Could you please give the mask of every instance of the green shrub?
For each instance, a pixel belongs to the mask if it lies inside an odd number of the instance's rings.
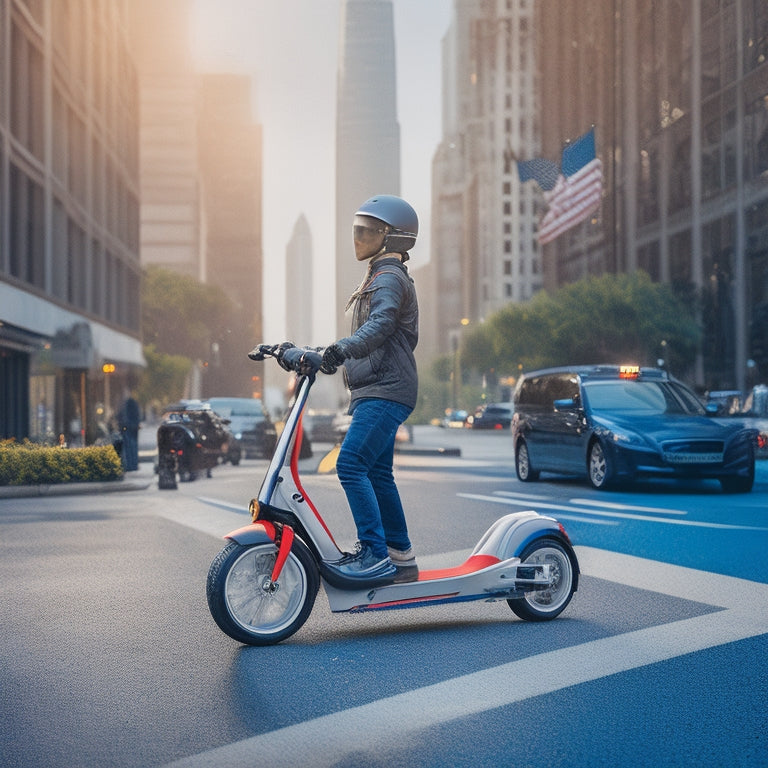
[[[39,445],[26,441],[19,443],[11,440],[0,442],[0,485],[46,485],[73,482],[90,482],[116,480],[122,478],[123,470],[119,457],[112,446],[94,446],[72,449]]]

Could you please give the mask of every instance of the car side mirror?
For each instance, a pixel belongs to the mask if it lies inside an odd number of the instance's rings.
[[[717,403],[707,403],[705,408],[707,415],[712,416],[717,416],[719,409]]]
[[[575,410],[577,407],[575,400],[572,398],[568,398],[566,399],[558,399],[553,402],[554,409],[557,413],[557,411],[566,410]]]

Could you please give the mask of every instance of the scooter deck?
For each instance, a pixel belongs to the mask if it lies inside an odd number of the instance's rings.
[[[465,575],[479,571],[501,562],[500,559],[492,555],[482,554],[477,554],[469,557],[464,563],[458,566],[442,569],[419,570],[419,574],[418,581],[428,581],[438,579],[451,578]]]
[[[457,567],[422,571],[416,581],[391,584],[367,589],[344,590],[334,587],[323,580],[324,586],[332,612],[355,612],[413,607],[466,601],[507,599],[522,594],[518,576],[519,558],[515,557],[505,560],[486,554],[476,554]],[[549,566],[537,566],[541,571],[539,583],[541,589],[548,584]],[[531,588],[530,580],[526,577],[527,589]]]

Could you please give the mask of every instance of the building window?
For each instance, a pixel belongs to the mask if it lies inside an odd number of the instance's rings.
[[[11,34],[11,71],[10,75],[11,91],[11,128],[13,133],[20,142],[42,162],[44,155],[44,85],[42,53],[17,25],[13,23]]]
[[[661,282],[659,244],[657,240],[638,249],[637,254],[637,260],[638,268],[646,272],[654,282]]]
[[[45,288],[44,235],[45,229],[42,186],[30,178],[16,165],[11,164],[9,177],[10,185],[9,205],[10,231],[9,271],[12,276],[42,290]]]
[[[674,235],[670,239],[670,282],[677,288],[692,285],[691,242],[691,231],[688,229]]]

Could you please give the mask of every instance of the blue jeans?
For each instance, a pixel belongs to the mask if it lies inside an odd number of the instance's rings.
[[[375,556],[387,557],[387,545],[405,551],[411,546],[403,509],[393,475],[393,461],[395,437],[398,428],[409,416],[412,409],[405,405],[382,399],[365,399],[355,406],[351,423],[338,455],[336,465],[338,477],[345,492],[356,526],[359,541],[370,546]]]

